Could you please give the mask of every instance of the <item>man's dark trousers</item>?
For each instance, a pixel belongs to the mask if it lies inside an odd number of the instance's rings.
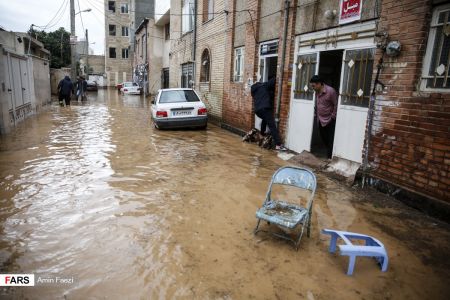
[[[275,120],[273,114],[273,110],[271,109],[265,108],[267,109],[262,109],[255,112],[255,113],[258,117],[262,119],[261,128],[261,133],[264,134],[266,130],[266,127],[268,124],[270,132],[273,138],[276,145],[280,145],[281,143],[281,138],[280,138],[278,130],[276,126]]]
[[[328,158],[332,158],[333,145],[334,141],[335,125],[336,122],[337,121],[333,120],[325,126],[322,126],[319,121],[319,132],[322,139],[327,149],[327,156]]]

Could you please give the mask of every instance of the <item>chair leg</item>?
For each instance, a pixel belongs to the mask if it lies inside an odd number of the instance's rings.
[[[261,219],[258,219],[257,224],[254,230],[254,234],[256,235],[257,234]]]
[[[350,256],[349,257],[349,263],[348,268],[347,275],[352,275],[352,272],[353,274],[356,258],[356,256],[352,255]]]

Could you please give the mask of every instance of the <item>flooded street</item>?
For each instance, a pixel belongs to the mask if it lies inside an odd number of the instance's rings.
[[[2,289],[0,295],[4,297],[36,299],[193,299],[448,299],[450,292],[450,230],[448,226],[379,195],[373,196],[346,187],[322,175],[318,175],[318,189],[314,204],[311,238],[303,238],[298,253],[286,242],[259,234],[255,237],[252,232],[256,224],[255,211],[263,202],[271,175],[276,169],[289,163],[278,158],[274,152],[263,150],[254,145],[242,143],[239,137],[212,125],[206,130],[159,131],[151,127],[149,101],[136,96],[121,97],[114,90],[90,94],[88,103],[66,107],[52,106],[49,110],[27,120],[9,135],[2,137],[0,147],[0,268],[1,273],[30,273],[41,279],[68,278],[70,282],[42,282],[33,287]],[[388,271],[383,274],[372,259],[358,258],[353,276],[345,275],[348,258],[327,253],[329,237],[319,234],[323,228],[353,231],[375,236],[385,244],[390,258]]]

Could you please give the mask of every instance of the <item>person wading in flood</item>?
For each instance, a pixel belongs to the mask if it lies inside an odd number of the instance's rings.
[[[73,89],[73,85],[69,76],[65,76],[64,79],[61,80],[58,85],[58,88],[59,102],[62,107],[64,105],[63,100],[65,101],[65,105],[70,105],[71,95]]]
[[[251,94],[253,98],[254,102],[255,113],[258,117],[262,119],[260,131],[263,136],[266,130],[266,126],[268,125],[271,134],[274,140],[276,148],[274,149],[283,151],[287,149],[282,145],[281,140],[278,129],[275,122],[273,111],[273,104],[275,89],[275,82],[276,78],[272,76],[268,81],[263,83],[259,82],[256,83],[251,86]]]
[[[327,156],[329,159],[332,158],[333,145],[337,111],[338,100],[337,95],[335,89],[325,84],[322,78],[318,75],[314,75],[310,81],[312,87],[316,93],[316,111],[320,136],[324,143],[327,149]]]
[[[81,101],[83,101],[87,100],[86,96],[87,86],[87,82],[83,76],[80,76],[76,84],[76,95],[77,101],[79,101],[79,97],[81,97]]]

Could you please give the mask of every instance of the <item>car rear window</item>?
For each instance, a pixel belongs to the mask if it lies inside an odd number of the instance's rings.
[[[160,95],[159,103],[171,103],[192,102],[198,102],[200,101],[194,91],[190,90],[175,90],[171,91],[165,91],[161,92],[161,97]]]

